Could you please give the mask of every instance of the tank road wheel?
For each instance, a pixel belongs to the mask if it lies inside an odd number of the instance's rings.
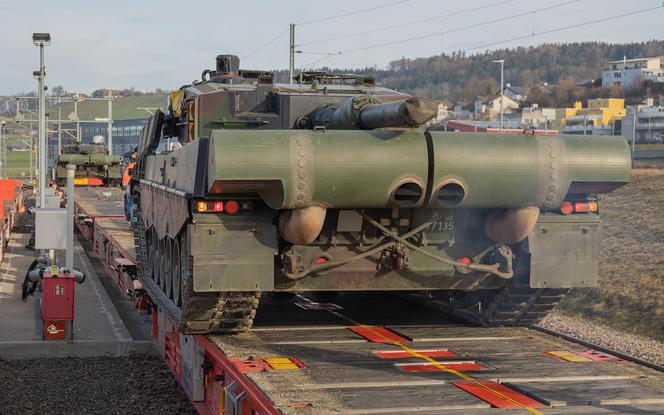
[[[154,253],[154,237],[152,228],[146,232],[146,250],[149,254],[149,257],[145,259],[146,265],[146,274],[149,279],[154,279],[154,259],[153,261]]]
[[[161,290],[163,291],[163,240],[159,240],[156,244],[155,261],[155,281]]]
[[[179,262],[180,270],[179,274],[180,280],[180,305],[184,304],[184,301],[188,285],[188,277],[190,276],[189,267],[189,248],[188,244],[186,226],[178,238],[180,242],[180,258]]]
[[[173,253],[173,240],[167,236],[164,239],[165,248],[164,253],[164,285],[165,283],[164,291],[169,299],[172,299],[173,289],[172,291],[173,281],[172,257]]]
[[[172,277],[172,295],[173,301],[177,306],[181,305],[181,272],[180,249],[180,239],[176,238],[173,242],[173,247],[171,260],[172,262],[172,269],[171,273]]]

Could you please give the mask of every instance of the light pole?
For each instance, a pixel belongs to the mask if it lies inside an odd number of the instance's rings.
[[[293,84],[293,81],[295,69],[295,24],[291,23],[289,27],[290,36],[289,53],[289,84]]]
[[[500,63],[501,69],[501,78],[500,85],[501,83],[500,89],[501,87],[500,96],[500,131],[502,134],[503,130],[503,115],[504,107],[503,109],[504,93],[504,59],[499,59],[501,60],[494,60],[493,63]]]
[[[632,141],[631,145],[632,149],[632,160],[634,160],[635,143],[636,137],[636,133],[637,111],[637,107],[630,106],[626,106],[626,108],[631,110],[632,112]]]
[[[45,208],[46,167],[47,149],[46,137],[45,102],[45,86],[44,46],[50,45],[51,37],[49,33],[33,33],[32,38],[34,45],[39,46],[40,54],[40,69],[32,73],[38,77],[39,116],[39,134],[38,147],[39,151],[38,160],[38,188],[39,202],[38,207]]]
[[[5,150],[6,152],[5,139],[4,130],[6,125],[6,121],[4,119],[0,124],[0,169],[1,167],[0,176],[2,178],[6,178],[6,174],[2,174],[4,170],[5,173],[6,171],[6,166],[3,162],[5,158],[4,156]]]

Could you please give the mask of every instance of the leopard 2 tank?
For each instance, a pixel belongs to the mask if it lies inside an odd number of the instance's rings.
[[[549,311],[569,288],[597,284],[600,229],[598,197],[630,181],[630,154],[624,138],[569,135],[529,135],[439,132],[424,127],[437,113],[437,102],[377,86],[372,77],[303,72],[294,84],[276,84],[272,72],[239,69],[239,59],[232,55],[219,55],[214,70],[203,70],[202,79],[171,93],[169,113],[156,112],[142,132],[137,167],[131,183],[136,223],[134,227],[140,281],[154,299],[175,317],[184,333],[232,333],[250,329],[262,292],[390,291],[417,294],[436,306],[475,322],[490,325],[522,325],[535,323]]]

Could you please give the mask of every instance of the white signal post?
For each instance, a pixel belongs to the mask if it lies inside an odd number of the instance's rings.
[[[45,85],[44,46],[50,45],[51,37],[49,33],[33,33],[32,38],[34,45],[39,46],[40,54],[40,68],[32,74],[38,77],[39,116],[38,130],[39,132],[38,147],[39,151],[38,160],[38,207],[45,208],[45,196],[47,160],[46,125],[45,110]]]
[[[493,63],[500,63],[501,67],[501,79],[500,84],[501,82],[500,90],[501,88],[500,97],[500,131],[502,134],[503,130],[503,115],[504,107],[503,109],[504,95],[504,59],[499,59],[501,60],[494,60]]]

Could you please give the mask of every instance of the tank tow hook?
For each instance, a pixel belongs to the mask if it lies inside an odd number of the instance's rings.
[[[377,266],[378,270],[387,269],[402,271],[408,268],[409,262],[408,253],[405,247],[399,244],[395,244],[381,252]]]

